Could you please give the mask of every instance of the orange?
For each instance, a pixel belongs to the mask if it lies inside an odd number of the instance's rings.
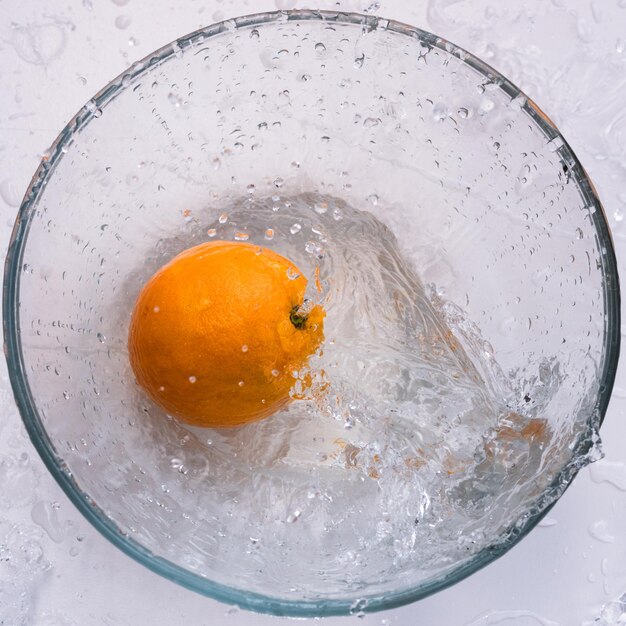
[[[196,246],[181,253],[156,273],[145,285],[136,302],[130,324],[128,345],[131,365],[138,383],[154,401],[169,413],[192,425],[218,428],[235,426],[267,417],[288,403],[295,373],[306,365],[308,359],[319,347],[323,339],[324,309],[319,305],[310,306],[303,300],[308,281],[292,262],[271,250],[242,242],[215,241]]]

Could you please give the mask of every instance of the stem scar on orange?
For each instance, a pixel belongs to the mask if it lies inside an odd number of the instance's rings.
[[[138,383],[155,403],[171,414],[192,425],[217,428],[232,427],[267,417],[289,403],[294,371],[301,369],[323,341],[324,309],[319,305],[304,307],[304,297],[307,281],[292,262],[271,250],[241,242],[212,241],[190,248],[177,256],[153,275],[139,294],[130,322],[128,345],[131,365]]]

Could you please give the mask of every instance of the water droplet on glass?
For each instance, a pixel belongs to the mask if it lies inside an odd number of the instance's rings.
[[[287,522],[289,523],[293,523],[297,521],[299,519],[301,515],[301,511],[296,509],[296,510],[287,517]]]
[[[433,118],[436,122],[443,122],[448,115],[448,110],[445,104],[441,103],[438,103],[433,106],[432,112]]]
[[[356,615],[361,618],[365,616],[364,610],[369,604],[368,599],[362,598],[354,601],[350,606],[350,615]]]
[[[274,230],[270,228],[268,228],[267,230],[266,228],[264,235],[265,239],[270,240],[272,240],[274,237]]]
[[[302,228],[302,226],[298,223],[294,223],[290,228],[290,232],[293,236],[294,235],[300,232]]]
[[[379,196],[376,194],[372,194],[367,197],[367,201],[373,206],[377,206],[379,201]]]
[[[174,107],[179,108],[181,107],[183,103],[182,98],[178,95],[174,93],[170,92],[167,97],[169,102],[174,106]]]
[[[616,222],[621,222],[624,218],[624,212],[620,209],[616,209],[613,215],[613,216]]]
[[[191,384],[193,384],[197,382],[197,377],[192,375],[191,377],[190,375],[188,379]]]
[[[245,383],[243,382],[245,381],[241,380],[238,382],[238,386],[241,387],[243,387]]]
[[[234,239],[238,241],[246,241],[249,239],[250,235],[247,233],[240,231],[236,231],[234,235]]]
[[[610,544],[615,542],[615,537],[608,529],[608,523],[604,520],[600,520],[591,524],[588,529],[589,534],[595,539],[601,542]]]
[[[103,333],[99,332],[98,332],[96,336],[98,341],[101,343],[105,343],[106,341],[106,337]]]
[[[154,306],[153,308],[153,312],[155,313],[159,313],[160,311],[160,307],[158,306]]]
[[[215,237],[217,233],[216,229],[215,228],[211,228],[207,230],[207,235],[210,237]]]
[[[218,222],[221,224],[225,224],[228,220],[228,214],[226,213],[222,213],[218,218]]]
[[[69,400],[70,396],[70,395],[67,391],[63,391],[62,395],[65,400]]]
[[[245,344],[241,346],[241,351],[245,353],[248,352],[249,349],[247,345]]]
[[[458,115],[463,119],[467,119],[469,116],[469,111],[467,108],[463,107],[460,107],[458,111]]]
[[[319,42],[315,44],[315,51],[320,55],[325,53],[326,51],[326,47],[323,43]]]
[[[253,194],[256,192],[256,188],[255,185],[251,183],[252,184],[248,184],[246,188],[248,194],[252,195]]]
[[[273,183],[275,187],[280,188],[284,185],[284,181],[282,177],[278,177],[274,179]]]
[[[364,119],[362,124],[364,128],[371,128],[379,125],[381,122],[380,118],[377,118],[369,117]]]
[[[258,29],[252,29],[252,30],[250,33],[250,38],[253,39],[259,39],[259,33]]]
[[[362,52],[359,56],[355,57],[354,62],[353,66],[357,69],[359,69],[363,67],[365,60],[365,54]]]
[[[279,376],[280,373],[279,370],[273,369],[271,372],[272,376],[276,377]]]
[[[115,25],[118,29],[122,30],[126,29],[130,25],[132,21],[130,17],[127,15],[120,15],[116,17],[115,21]]]

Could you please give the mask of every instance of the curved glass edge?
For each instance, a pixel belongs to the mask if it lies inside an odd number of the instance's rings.
[[[549,142],[557,140],[556,151],[577,185],[597,232],[604,280],[605,327],[604,356],[595,411],[588,421],[589,428],[578,440],[574,454],[585,454],[591,446],[589,432],[601,424],[606,412],[613,387],[620,349],[620,287],[614,248],[605,213],[597,194],[583,167],[556,127],[534,102],[493,68],[459,47],[426,31],[396,21],[354,13],[294,10],[249,15],[224,21],[196,31],[163,47],[134,64],[100,91],[69,122],[52,145],[32,178],[18,213],[10,241],[4,268],[3,309],[4,350],[14,395],[29,436],[49,471],[75,506],[100,533],[125,553],[156,573],[191,590],[224,602],[255,611],[279,616],[310,617],[353,614],[355,605],[349,600],[326,599],[299,601],[271,597],[225,586],[188,571],[150,552],[116,526],[79,486],[45,432],[29,387],[20,343],[19,302],[20,271],[26,239],[37,201],[66,148],[73,140],[73,135],[98,115],[98,111],[147,71],[221,33],[276,22],[311,21],[359,25],[366,31],[387,30],[413,38],[428,48],[437,48],[460,59],[489,82],[493,82],[528,114]],[[507,539],[484,549],[461,567],[428,584],[374,597],[364,597],[358,610],[370,612],[394,608],[416,601],[455,584],[500,557],[529,533],[556,503],[556,499],[548,502],[505,534]],[[561,495],[575,477],[578,468],[565,467],[552,483]]]

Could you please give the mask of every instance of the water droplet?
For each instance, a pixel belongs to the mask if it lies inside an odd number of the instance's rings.
[[[284,183],[284,181],[282,177],[278,177],[274,179],[273,183],[275,187],[279,188],[283,187]]]
[[[207,230],[207,235],[210,237],[215,237],[217,233],[217,231],[215,228],[211,228]]]
[[[183,104],[183,102],[182,98],[178,95],[172,92],[170,92],[167,97],[169,102],[176,108],[180,108]]]
[[[293,523],[297,521],[300,517],[302,513],[300,510],[297,509],[291,513],[287,518],[287,522],[289,523]]]
[[[78,555],[80,551],[79,550],[77,547],[74,546],[70,548],[69,552],[70,556],[74,557]]]
[[[334,209],[333,212],[333,218],[335,221],[339,221],[343,219],[343,216],[340,210],[338,209]]]
[[[543,518],[538,524],[539,527],[546,527],[544,528],[552,527],[558,524],[557,520],[553,518],[547,517]]]
[[[495,107],[495,102],[490,98],[485,96],[481,100],[479,106],[479,112],[484,115],[490,113]]]
[[[193,384],[197,382],[197,377],[192,375],[191,377],[190,375],[188,379],[191,384]]]
[[[460,107],[458,111],[458,115],[463,119],[467,119],[468,118],[470,114],[468,109],[464,107]]]
[[[432,113],[433,119],[437,122],[441,122],[445,120],[448,115],[448,110],[445,104],[441,103],[438,103],[433,106]]]
[[[266,240],[272,240],[274,237],[274,230],[270,228],[268,228],[267,230],[266,228],[264,235]]]
[[[279,370],[275,369],[274,368],[271,372],[272,376],[276,377],[279,376],[280,373]]]
[[[287,271],[287,276],[290,280],[294,280],[300,277],[300,274],[292,267],[290,267]]]
[[[160,311],[160,307],[158,306],[154,306],[153,308],[153,312],[155,313],[159,313]]]
[[[315,44],[315,51],[320,55],[326,53],[326,47],[324,44],[324,43],[319,42]]]
[[[42,501],[38,501],[33,506],[31,510],[31,519],[47,533],[51,540],[57,543],[61,543],[65,534],[66,526],[62,525],[58,517],[57,508],[50,503]]]
[[[165,391],[165,387],[163,386],[159,386],[159,390],[160,392],[164,392]]]
[[[602,460],[590,466],[590,475],[592,480],[597,483],[601,483],[605,482],[610,484],[620,490],[626,492],[626,464],[622,462],[614,462]]]
[[[106,341],[106,337],[103,333],[99,332],[98,332],[96,336],[98,341],[101,343],[105,343]]]
[[[225,224],[228,220],[228,214],[226,213],[222,213],[218,218],[218,222],[221,224]]]
[[[17,185],[13,180],[5,179],[0,184],[0,195],[6,204],[10,207],[19,207],[21,199],[21,194]]]
[[[610,533],[607,522],[604,520],[600,520],[591,524],[588,529],[589,534],[595,539],[604,543],[614,543],[615,539],[614,535]]]
[[[245,353],[248,352],[249,349],[247,345],[245,344],[241,346],[241,351]]]
[[[361,53],[359,56],[355,57],[354,62],[353,64],[356,69],[359,69],[363,67],[365,60],[365,54]]]
[[[67,391],[63,391],[62,395],[65,400],[69,400],[70,396],[70,395]]]
[[[362,124],[364,128],[371,128],[379,125],[381,122],[380,118],[377,118],[369,117],[364,119]]]
[[[236,231],[234,235],[234,239],[238,241],[246,241],[248,240],[250,236],[248,233],[241,231]]]
[[[248,184],[246,188],[248,194],[252,195],[253,194],[256,192],[256,188],[255,185],[251,183],[252,184]]]
[[[379,196],[376,194],[372,194],[367,197],[367,201],[373,206],[377,206],[379,201]]]
[[[314,205],[314,210],[317,214],[322,215],[326,213],[328,209],[328,203],[324,201],[320,202],[316,202]]]
[[[245,383],[243,382],[245,381],[241,380],[238,382],[238,386],[241,387],[243,387]]]
[[[120,15],[116,17],[115,21],[115,25],[118,29],[123,30],[124,30],[129,27],[132,21],[131,18],[127,15]]]
[[[620,209],[616,209],[613,215],[613,216],[616,222],[621,222],[624,218],[624,212]]]
[[[365,615],[364,611],[367,607],[369,603],[367,599],[363,598],[354,601],[350,606],[350,615],[356,615],[361,618]]]
[[[259,39],[259,33],[258,29],[252,29],[252,30],[250,33],[250,38],[253,39]]]
[[[290,228],[290,232],[293,236],[294,235],[300,232],[302,228],[302,226],[298,223],[294,223]]]
[[[377,1],[373,1],[365,10],[366,13],[373,13],[377,12],[380,8],[381,7],[381,3]]]

